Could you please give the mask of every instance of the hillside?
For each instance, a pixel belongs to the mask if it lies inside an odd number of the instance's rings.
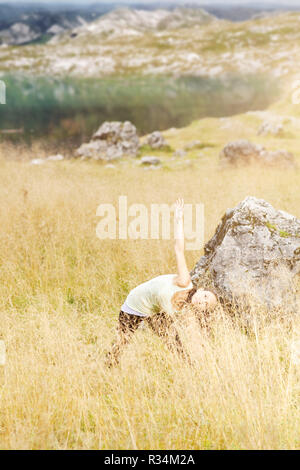
[[[67,33],[56,36],[47,44],[28,45],[20,48],[5,46],[0,47],[0,63],[2,75],[11,71],[15,72],[53,76],[101,77],[110,76],[174,74],[178,75],[209,76],[215,77],[230,74],[251,74],[272,73],[272,77],[279,78],[295,72],[295,67],[300,56],[300,34],[299,27],[300,13],[283,13],[238,23],[217,19],[200,10],[179,8],[171,12],[164,10],[157,10],[153,12],[124,9],[112,12],[89,24],[78,27]]]
[[[109,3],[81,4],[77,5],[73,4],[58,3],[32,4],[22,4],[18,3],[0,4],[0,44],[17,45],[39,42],[46,42],[52,37],[63,33],[93,21],[97,18],[116,9],[120,4],[117,2],[107,2]],[[177,26],[181,24],[180,16],[176,10],[176,4],[167,2],[163,3],[164,11],[157,14],[155,11],[162,8],[162,4],[158,2],[138,3],[133,3],[129,1],[132,13],[132,19],[140,17],[139,25],[142,27],[152,26],[147,24],[147,17],[153,17],[155,25],[156,20],[164,22],[164,18],[168,17],[167,22]],[[259,8],[218,6],[212,7],[209,5],[205,5],[205,10],[217,17],[229,19],[233,21],[239,21],[247,19],[263,11]],[[203,13],[193,11],[189,20],[193,23],[197,22]],[[122,23],[125,17],[118,12],[113,14],[110,20],[118,22],[118,14]],[[195,9],[199,10],[199,6],[195,5]],[[110,27],[109,20],[105,22]],[[147,15],[148,12],[153,14]]]
[[[86,7],[82,5],[54,4],[49,3],[43,4],[23,3],[13,3],[5,4],[0,4],[0,44],[13,45],[21,45],[34,42],[45,42],[55,35],[74,28],[86,23],[94,20],[114,7],[114,4],[107,5],[99,4],[92,8]]]

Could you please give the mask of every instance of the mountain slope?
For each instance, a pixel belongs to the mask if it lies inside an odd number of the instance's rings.
[[[82,24],[86,23],[85,19],[80,16],[75,14],[62,15],[45,15],[41,13],[37,13],[32,15],[24,15],[19,21],[14,23],[7,28],[0,31],[0,40],[3,44],[12,45],[20,45],[32,42],[46,35],[50,36],[61,33]]]
[[[165,10],[147,11],[124,9],[112,12],[89,24],[84,25],[64,34],[56,36],[48,43],[43,45],[28,45],[20,48],[0,47],[0,65],[1,73],[17,72],[41,75],[60,76],[94,77],[140,75],[157,75],[162,74],[225,77],[229,74],[258,74],[271,73],[274,78],[284,77],[296,72],[300,57],[300,13],[284,13],[237,23],[216,19],[198,10],[178,8],[172,12]]]
[[[184,17],[187,25],[202,21],[206,18],[209,19],[210,15],[197,8],[198,11],[190,9],[189,19],[187,11],[183,16],[175,6],[167,4],[165,10],[159,10],[159,4],[153,3],[143,6],[136,4],[136,9],[123,8],[115,10],[119,3],[110,2],[103,4],[85,5],[49,4],[0,4],[0,44],[21,45],[41,39],[48,39],[53,36],[84,25],[110,12],[111,16],[107,15],[104,21],[91,27],[90,31],[101,28],[105,32],[115,27],[119,29],[125,26],[133,28],[148,29],[160,27],[160,21],[162,20],[161,28],[185,26],[182,21]],[[168,21],[163,24],[164,19]]]
[[[103,16],[90,24],[78,28],[71,33],[81,35],[92,33],[98,35],[103,34],[109,36],[127,34],[133,31],[139,32],[156,31],[187,27],[206,24],[213,20],[213,16],[201,9],[195,9],[179,7],[171,11],[164,9],[159,9],[152,11],[132,9],[130,8],[119,8]]]
[[[54,5],[48,4],[44,5],[24,4],[0,4],[0,44],[20,45],[37,40],[46,36],[50,37],[94,20],[99,16],[107,11],[107,7],[89,10],[89,8],[81,7],[71,7],[60,5]]]

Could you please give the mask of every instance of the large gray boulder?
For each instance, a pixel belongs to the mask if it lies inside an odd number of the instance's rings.
[[[249,164],[253,162],[257,162],[269,166],[275,166],[279,165],[287,167],[296,167],[293,154],[285,150],[268,151],[262,146],[246,140],[237,140],[239,141],[230,142],[224,147],[220,154],[220,161],[223,165],[225,164],[232,165]]]
[[[93,136],[91,142],[82,145],[76,152],[77,156],[84,158],[90,158],[98,160],[104,160],[108,161],[118,159],[127,156],[137,157],[139,149],[139,139],[136,128],[130,121],[120,122],[115,121],[111,122],[104,122]]]
[[[300,273],[300,220],[284,211],[277,211],[266,201],[252,197],[248,197],[233,209],[227,210],[210,241],[205,246],[204,255],[197,264],[192,273],[192,279],[195,285],[202,285],[204,278],[209,278],[219,292],[222,298],[230,303],[237,303],[242,299],[253,298],[268,307],[274,307],[294,308],[294,296],[293,285],[294,277]]]

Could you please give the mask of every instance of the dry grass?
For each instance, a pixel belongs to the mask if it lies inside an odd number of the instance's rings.
[[[297,317],[287,324],[278,320],[255,329],[253,336],[246,336],[237,325],[219,311],[213,322],[210,336],[194,327],[192,321],[183,332],[184,340],[191,352],[193,367],[181,363],[177,357],[168,352],[163,344],[146,329],[141,329],[123,357],[121,366],[113,370],[104,369],[103,356],[113,337],[120,305],[129,290],[137,284],[155,275],[174,271],[175,263],[171,243],[154,241],[100,241],[96,236],[96,207],[103,202],[116,203],[119,194],[127,195],[130,203],[172,202],[180,194],[190,203],[204,202],[206,213],[205,239],[210,238],[223,212],[248,195],[263,197],[275,206],[300,216],[299,170],[252,169],[217,170],[215,158],[180,171],[160,170],[153,172],[124,166],[111,170],[90,162],[48,163],[39,167],[30,166],[27,162],[0,160],[1,229],[0,278],[0,335],[6,342],[8,359],[5,367],[0,370],[0,448],[5,449],[237,449],[299,449],[299,367],[290,363],[290,342],[300,337],[300,323]],[[199,259],[200,252],[188,252],[190,267]]]

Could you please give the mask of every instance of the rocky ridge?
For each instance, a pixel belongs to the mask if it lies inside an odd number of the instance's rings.
[[[224,77],[228,74],[262,74],[270,72],[274,78],[284,77],[294,72],[300,56],[299,13],[284,13],[237,23],[217,19],[199,10],[180,9],[169,12],[160,9],[152,12],[123,9],[120,15],[116,10],[91,23],[76,28],[63,34],[58,34],[49,43],[12,50],[7,46],[0,48],[0,62],[2,74],[9,71],[59,76],[68,75],[82,77],[91,77],[120,76],[137,73],[143,75],[162,74]]]

